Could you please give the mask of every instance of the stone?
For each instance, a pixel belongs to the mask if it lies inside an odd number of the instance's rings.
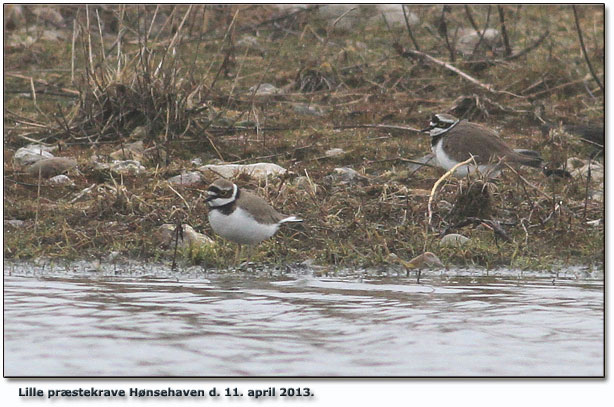
[[[167,180],[170,183],[176,185],[187,186],[196,185],[202,183],[202,176],[200,172],[194,171],[189,172],[184,172],[181,174],[172,177]]]
[[[333,28],[340,30],[350,30],[355,27],[357,23],[359,23],[362,16],[361,9],[359,4],[329,4],[325,5],[321,5],[318,9],[318,13],[320,17],[328,21],[329,25],[331,25],[336,22]]]
[[[205,235],[197,232],[188,224],[182,224],[183,232],[183,240],[180,235],[178,242],[178,247],[183,248],[194,246],[198,247],[213,244],[214,242],[212,239]],[[166,248],[173,248],[175,243],[175,232],[177,225],[173,224],[162,224],[155,233],[154,236],[155,241],[160,245]]]
[[[584,165],[570,172],[572,177],[577,178],[581,178],[586,179],[588,176],[589,168],[590,166],[591,180],[601,184],[603,183],[603,177],[604,169],[602,164],[595,161],[590,162],[586,160]]]
[[[269,83],[263,83],[259,85],[255,85],[248,89],[251,94],[255,91],[255,95],[259,96],[268,95],[273,95],[283,93],[283,90],[280,89]]]
[[[276,164],[270,163],[256,163],[254,164],[210,164],[199,167],[198,170],[202,172],[207,176],[216,176],[226,178],[233,178],[241,174],[246,174],[253,178],[260,179],[264,179],[270,176],[279,176],[284,175],[287,171],[286,169]]]
[[[440,245],[446,247],[460,247],[468,243],[471,240],[467,237],[459,234],[453,233],[452,234],[448,234],[443,237],[440,242]]]
[[[124,160],[128,159],[133,160],[142,160],[143,156],[144,148],[143,140],[139,140],[139,141],[125,145],[121,148],[111,153],[110,156],[113,160]]]
[[[15,164],[22,166],[30,165],[40,160],[48,158],[52,158],[55,156],[49,151],[53,151],[56,147],[51,147],[45,146],[38,144],[31,144],[17,150],[13,158]]]
[[[237,41],[236,45],[239,47],[246,48],[259,49],[260,47],[259,40],[255,37],[250,35],[246,35],[241,38],[241,39]]]
[[[502,38],[498,30],[491,28],[485,30],[482,39],[480,43],[480,34],[472,28],[465,28],[460,30],[458,34],[459,38],[458,43],[458,51],[465,55],[472,55],[479,42],[479,44],[476,54],[482,52],[485,50],[495,51],[502,47]]]
[[[324,115],[324,111],[320,106],[302,103],[296,103],[294,104],[293,105],[293,110],[297,113],[305,115],[316,116],[322,116]]]
[[[12,220],[4,220],[3,223],[5,227],[8,226],[15,228],[18,228],[24,226],[25,222],[22,220],[14,219],[10,219]]]
[[[137,175],[142,173],[146,171],[145,167],[141,165],[140,161],[134,160],[115,160],[111,163],[102,163],[96,162],[96,169],[101,170],[109,170],[116,173],[120,174],[129,175]]]
[[[405,17],[403,11],[402,5],[398,4],[379,4],[375,6],[376,11],[375,15],[369,21],[382,21],[382,14],[390,26],[405,27]],[[418,25],[420,21],[417,15],[410,11],[408,6],[405,11],[407,15],[407,20],[411,28],[412,27]],[[370,6],[362,6],[366,8]]]
[[[42,178],[49,178],[63,173],[76,166],[77,164],[76,160],[63,157],[54,157],[37,161],[29,166],[26,170],[30,176],[38,177],[40,171],[40,173]]]
[[[353,169],[348,167],[339,167],[334,169],[334,172],[326,177],[326,179],[334,183],[343,184],[351,184],[357,182],[368,184],[368,178],[362,175]]]
[[[48,182],[58,185],[74,185],[74,182],[67,176],[63,174],[61,174],[50,178]]]
[[[333,148],[326,151],[325,154],[326,157],[336,157],[341,156],[345,154],[345,152],[343,149],[339,148]]]

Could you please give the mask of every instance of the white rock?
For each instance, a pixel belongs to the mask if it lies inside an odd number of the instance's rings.
[[[305,115],[317,116],[321,116],[324,115],[324,109],[320,106],[302,103],[296,103],[294,104],[293,105],[293,110],[297,113]]]
[[[355,182],[359,182],[368,183],[368,179],[353,169],[348,167],[339,167],[334,169],[334,173],[327,176],[326,178],[332,182],[336,182],[340,184],[350,184]]]
[[[377,11],[375,16],[372,17],[372,20],[378,19],[381,20],[383,14],[386,19],[389,25],[394,26],[400,26],[405,27],[405,19],[403,11],[402,5],[398,4],[379,4],[375,6]],[[418,25],[420,21],[417,15],[406,8],[407,19],[410,26]]]
[[[325,154],[328,157],[334,157],[341,156],[345,154],[345,152],[343,149],[339,148],[333,148],[326,151]]]
[[[10,226],[15,228],[22,227],[25,223],[23,220],[13,219],[9,220],[4,220],[3,222],[4,226]]]
[[[183,240],[180,235],[178,242],[178,247],[182,248],[192,246],[202,246],[214,243],[212,239],[205,235],[197,232],[188,224],[182,224],[183,232]],[[168,247],[174,247],[175,241],[175,232],[177,225],[173,224],[164,224],[159,227],[155,235],[155,239],[161,246]]]
[[[604,167],[600,162],[596,161],[591,161],[582,159],[575,157],[569,157],[566,163],[567,169],[573,177],[578,177],[586,179],[588,176],[589,167],[590,165],[591,179],[602,184],[603,181],[604,171]]]
[[[271,95],[283,93],[284,92],[280,89],[269,83],[263,83],[259,85],[255,85],[248,89],[251,94],[255,91],[255,95]]]
[[[502,46],[502,38],[498,30],[491,28],[485,29],[481,43],[480,40],[480,34],[471,28],[466,28],[459,30],[458,50],[465,55],[471,55],[479,42],[478,50],[476,52],[484,50],[494,50]]]
[[[311,5],[309,4],[274,4],[273,6],[277,8],[278,10],[283,11],[289,13],[295,12],[300,10],[305,9]]]
[[[442,246],[453,247],[458,247],[462,246],[466,244],[470,241],[470,239],[462,235],[453,233],[452,234],[448,234],[443,237],[440,242],[441,247]]]
[[[49,152],[53,150],[58,147],[49,147],[38,144],[31,144],[17,150],[13,158],[14,162],[18,165],[30,165],[40,160],[47,158],[52,158],[55,156]]]
[[[279,176],[284,174],[288,171],[279,165],[271,163],[257,163],[253,164],[244,165],[240,164],[222,164],[218,165],[212,164],[202,166],[197,169],[205,173],[205,175],[216,175],[225,178],[232,178],[243,173],[253,177],[251,178],[263,179],[269,176]]]
[[[169,178],[167,181],[172,184],[185,186],[188,185],[193,185],[198,184],[202,182],[202,177],[200,172],[194,171],[189,172],[185,172],[176,176]]]
[[[260,48],[259,42],[257,38],[253,36],[249,35],[245,35],[238,41],[237,41],[236,45],[240,47],[247,48],[257,49]]]
[[[136,175],[146,171],[145,167],[141,165],[140,161],[134,160],[115,160],[111,163],[100,163],[96,162],[96,169],[109,170],[121,174],[131,174]]]
[[[597,220],[587,221],[586,223],[587,225],[595,227],[601,226],[603,222],[602,223],[602,219],[595,219]]]
[[[49,182],[52,183],[59,185],[74,185],[74,182],[67,176],[63,174],[62,174],[49,178]]]

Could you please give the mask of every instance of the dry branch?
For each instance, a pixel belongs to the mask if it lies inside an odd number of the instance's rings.
[[[576,8],[575,5],[572,5],[573,12],[578,35],[583,54],[584,56],[592,76],[599,86],[603,93],[604,90],[604,86],[598,78],[594,70],[589,58],[584,44],[582,32],[580,26]]]

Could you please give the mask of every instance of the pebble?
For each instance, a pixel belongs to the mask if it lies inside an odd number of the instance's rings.
[[[111,163],[96,163],[96,168],[100,170],[109,170],[121,174],[128,174],[137,175],[142,173],[146,171],[145,167],[141,165],[140,161],[134,160],[115,160]]]
[[[345,154],[345,152],[343,149],[339,148],[334,148],[327,150],[325,153],[326,157],[336,157],[341,156]]]
[[[40,160],[48,158],[52,158],[55,156],[49,151],[53,151],[57,147],[49,147],[38,144],[32,144],[18,149],[14,155],[13,159],[15,164],[19,165],[24,166],[30,165]]]
[[[176,185],[188,186],[189,185],[196,185],[202,183],[202,176],[200,172],[194,171],[189,172],[184,172],[181,174],[172,177],[167,180],[170,183]]]
[[[255,85],[250,88],[249,87],[249,92],[252,93],[256,90],[255,95],[261,96],[266,95],[271,95],[283,93],[284,92],[280,89],[269,83],[263,83],[259,85]]]
[[[448,234],[443,237],[440,242],[441,247],[442,246],[449,247],[459,247],[465,245],[471,240],[467,237],[459,234],[451,233],[453,234]]]
[[[178,247],[183,248],[193,246],[202,246],[215,243],[212,239],[205,235],[197,232],[188,224],[182,224],[183,232],[183,239],[179,238],[178,243]],[[175,241],[175,232],[177,225],[173,224],[162,224],[155,233],[154,237],[158,244],[164,247],[174,247]]]
[[[59,185],[74,185],[74,182],[67,176],[63,174],[62,174],[49,178],[49,182]]]
[[[348,167],[339,167],[334,169],[334,173],[333,173],[325,177],[330,181],[340,184],[351,184],[357,182],[368,183],[368,178],[362,175],[353,169]]]
[[[210,164],[199,167],[198,170],[202,171],[205,175],[209,175],[226,178],[232,178],[242,173],[246,174],[253,178],[260,179],[264,179],[270,176],[279,176],[284,174],[288,171],[279,165],[271,163],[256,163],[254,164],[218,164],[220,165]]]

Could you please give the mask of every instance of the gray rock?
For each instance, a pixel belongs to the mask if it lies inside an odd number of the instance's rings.
[[[253,164],[248,164],[244,165],[240,164],[219,164],[221,165],[210,164],[199,167],[198,170],[209,176],[217,176],[225,178],[233,178],[243,173],[258,179],[264,179],[270,176],[280,176],[286,173],[286,169],[276,164],[270,163],[257,163]]]
[[[141,165],[140,161],[134,160],[115,160],[111,163],[96,163],[96,169],[109,170],[116,173],[125,175],[128,174],[137,175],[142,173],[146,171],[145,167]]]
[[[459,30],[458,50],[465,55],[471,55],[478,45],[477,53],[486,50],[495,51],[502,47],[502,38],[498,30],[491,28],[485,29],[481,43],[480,40],[480,34],[471,28],[466,28]]]
[[[48,182],[59,185],[74,185],[74,182],[67,176],[63,174],[61,174],[50,178]]]
[[[448,234],[443,237],[440,242],[440,245],[446,247],[460,247],[466,244],[470,241],[470,239],[462,235],[453,233],[452,234]]]
[[[22,166],[30,165],[40,160],[49,158],[53,158],[55,156],[49,151],[53,151],[56,147],[49,147],[38,144],[31,144],[17,150],[13,158],[15,164]]]
[[[183,186],[200,184],[202,181],[202,176],[200,172],[194,171],[189,172],[185,172],[176,176],[172,177],[167,180],[170,183],[176,185],[181,185]]]
[[[575,158],[571,158],[567,160],[567,168],[574,168],[570,173],[574,178],[578,178],[587,179],[589,172],[589,166],[590,168],[590,172],[591,180],[598,183],[602,184],[604,177],[604,168],[602,164],[595,161],[583,160]]]
[[[278,88],[273,85],[269,83],[263,83],[259,85],[255,85],[248,89],[251,94],[255,91],[255,95],[261,96],[266,95],[273,95],[283,93],[283,90]]]
[[[343,149],[339,148],[334,148],[327,150],[325,153],[326,157],[337,157],[341,156],[345,154],[345,152]]]
[[[143,140],[139,140],[139,141],[125,145],[121,148],[111,153],[110,156],[113,160],[123,160],[127,159],[136,160],[141,160],[143,156],[144,148]]]
[[[381,20],[383,15],[390,26],[398,26],[405,27],[405,19],[402,7],[402,5],[398,4],[379,4],[375,6],[376,10],[376,14],[369,21],[378,19]],[[411,27],[418,25],[421,22],[416,14],[406,9],[407,19],[410,26]],[[362,7],[368,7],[367,5]]]
[[[197,232],[188,224],[182,224],[183,232],[183,240],[180,235],[178,242],[178,247],[183,248],[194,246],[198,247],[213,244],[214,242],[212,239],[205,235]],[[167,248],[174,247],[175,241],[175,232],[177,225],[171,224],[164,224],[159,227],[154,236],[157,243],[162,246]]]
[[[245,48],[260,49],[260,45],[258,40],[256,37],[249,35],[245,35],[235,44],[239,47]]]
[[[320,106],[302,103],[296,103],[294,104],[293,105],[293,110],[297,113],[305,115],[318,116],[322,116],[324,115],[324,111]]]
[[[338,167],[340,168],[335,168],[333,173],[327,176],[326,179],[333,183],[342,184],[351,184],[356,182],[360,182],[366,184],[368,183],[368,178],[362,175],[353,169],[348,167]]]
[[[24,226],[25,222],[22,220],[14,219],[10,219],[12,220],[4,220],[3,223],[5,227],[8,226],[15,228],[19,228],[23,226]]]

